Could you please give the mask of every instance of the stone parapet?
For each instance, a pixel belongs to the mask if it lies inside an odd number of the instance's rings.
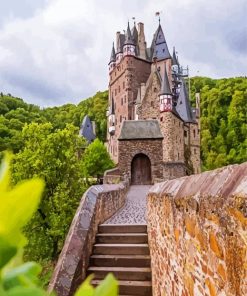
[[[170,295],[185,295],[206,296],[223,295],[227,296],[240,295],[247,295],[247,162],[240,165],[234,165],[196,175],[185,177],[156,184],[150,189],[148,196],[148,212],[147,216],[148,234],[151,257],[153,296]]]
[[[98,227],[98,225],[110,218],[118,210],[124,205],[128,186],[127,182],[115,185],[104,185],[92,186],[84,193],[71,225],[62,251],[60,255],[49,286],[49,291],[53,290],[60,296],[67,296],[72,295],[85,278],[88,265]]]

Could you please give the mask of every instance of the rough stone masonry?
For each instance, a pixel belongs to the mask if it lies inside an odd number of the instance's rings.
[[[185,177],[156,184],[150,189],[148,197],[148,233],[151,256],[153,295],[158,296],[172,295],[219,296],[247,295],[247,162],[240,165],[234,165],[196,175]]]

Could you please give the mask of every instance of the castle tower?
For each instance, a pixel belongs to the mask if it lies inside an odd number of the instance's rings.
[[[199,115],[199,97],[197,97],[197,108],[191,108],[186,83],[183,77],[188,77],[188,70],[180,66],[174,46],[172,57],[169,51],[164,33],[160,23],[154,35],[151,46],[147,48],[143,23],[138,23],[138,31],[135,24],[131,30],[128,22],[126,34],[116,33],[116,53],[113,45],[109,66],[109,103],[107,144],[109,153],[118,166],[118,170],[127,175],[133,180],[143,182],[146,177],[141,173],[145,171],[144,167],[148,164],[151,174],[149,180],[180,178],[186,174],[196,173],[200,171],[200,142]]]
[[[128,22],[126,33],[125,35],[118,32],[116,34],[116,63],[111,57],[109,65],[113,65],[109,74],[109,99],[109,110],[112,103],[111,101],[114,97],[115,119],[115,131],[110,133],[109,134],[110,124],[110,120],[108,119],[108,126],[107,141],[108,151],[115,163],[118,163],[118,139],[123,121],[128,120],[135,120],[135,103],[138,91],[138,88],[141,84],[146,82],[150,74],[151,62],[148,60],[143,60],[138,57],[136,47],[135,40],[137,40],[137,36],[134,27],[133,30],[133,36],[132,36],[129,23]],[[108,111],[108,117],[110,116]]]

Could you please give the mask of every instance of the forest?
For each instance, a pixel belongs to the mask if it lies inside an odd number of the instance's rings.
[[[93,97],[83,100],[78,104],[68,104],[58,107],[42,108],[10,95],[0,93],[0,154],[7,150],[13,152],[12,167],[12,184],[14,185],[25,179],[36,177],[42,178],[46,184],[41,202],[37,210],[23,230],[28,242],[25,248],[24,257],[26,261],[33,260],[40,262],[43,267],[42,282],[46,285],[62,247],[67,232],[75,211],[82,195],[91,184],[93,177],[114,166],[103,143],[106,137],[106,113],[108,98],[108,91],[96,93]],[[201,148],[202,170],[208,170],[230,164],[247,161],[247,78],[243,77],[223,79],[213,79],[205,77],[195,77],[190,79],[190,88],[192,105],[195,105],[195,92],[201,92]],[[78,136],[80,124],[86,113],[96,124],[97,139],[90,145],[82,138]]]

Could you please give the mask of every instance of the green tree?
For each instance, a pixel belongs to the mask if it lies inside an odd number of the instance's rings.
[[[102,176],[105,171],[109,169],[114,167],[114,164],[109,155],[103,143],[98,139],[97,139],[87,147],[83,155],[82,162],[84,176],[89,177],[98,177]]]
[[[80,170],[81,166],[77,154],[78,150],[84,143],[82,138],[78,137],[78,129],[71,125],[67,125],[65,129],[53,131],[53,127],[51,123],[41,124],[33,123],[25,126],[22,132],[22,138],[24,142],[24,148],[15,156],[13,164],[14,182],[16,183],[24,179],[28,179],[34,177],[40,177],[46,181],[46,187],[43,198],[37,211],[26,228],[25,233],[28,239],[28,244],[25,249],[25,258],[31,260],[56,259],[62,247],[67,232],[81,196],[86,188],[82,181]]]

